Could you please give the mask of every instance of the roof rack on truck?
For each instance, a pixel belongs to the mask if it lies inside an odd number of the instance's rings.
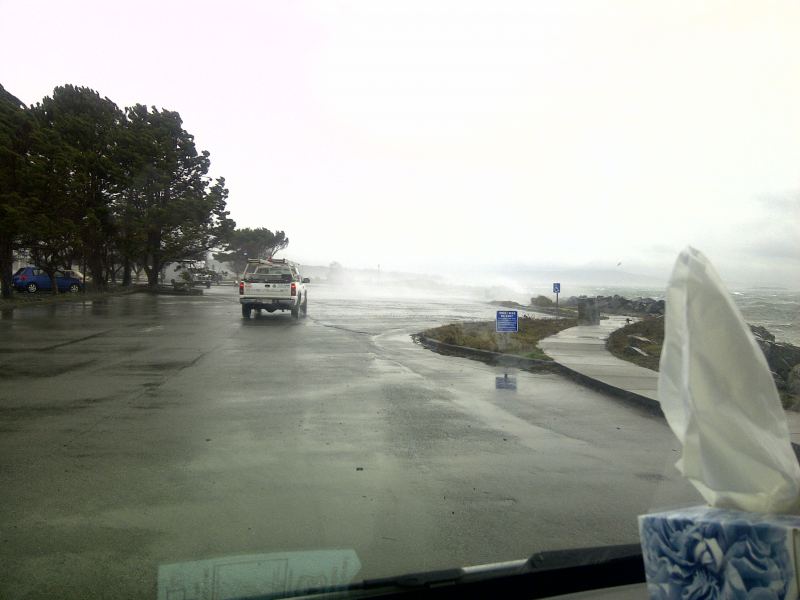
[[[287,259],[283,258],[282,259],[270,258],[261,259],[259,258],[251,258],[246,262],[251,263],[264,263],[266,262],[276,264],[291,264]]]

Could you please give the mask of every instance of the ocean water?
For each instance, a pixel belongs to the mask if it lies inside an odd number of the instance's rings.
[[[757,290],[737,291],[732,292],[734,300],[744,316],[750,323],[762,325],[776,336],[776,341],[788,342],[800,347],[800,292]]]
[[[777,289],[754,288],[731,290],[732,297],[748,323],[763,326],[776,337],[776,341],[790,343],[800,347],[800,292]],[[647,297],[664,299],[665,289],[624,288],[620,287],[588,287],[581,291],[588,295],[611,295],[618,294],[627,298]]]
[[[346,297],[379,300],[389,302],[403,300],[418,302],[444,301],[458,310],[454,312],[437,314],[441,318],[450,320],[491,318],[494,307],[487,308],[489,300],[510,300],[526,305],[533,296],[541,293],[555,299],[549,291],[519,284],[514,288],[503,286],[484,287],[480,286],[458,286],[437,284],[432,287],[430,280],[422,279],[418,281],[391,282],[383,281],[354,284],[350,282],[342,286],[317,283],[316,287],[326,290],[326,294],[342,294]],[[776,337],[776,341],[785,342],[800,346],[800,292],[774,288],[732,288],[730,293],[748,323],[764,326]],[[620,286],[569,286],[560,296],[562,302],[571,296],[612,296],[616,294],[631,299],[642,297],[664,299],[665,288],[643,288]],[[338,311],[348,311],[343,306]]]

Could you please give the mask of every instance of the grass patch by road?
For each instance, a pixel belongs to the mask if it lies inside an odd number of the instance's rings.
[[[555,304],[549,305],[538,304],[524,305],[514,301],[502,301],[494,300],[489,303],[506,308],[522,310],[547,314],[562,317],[578,317],[578,312],[577,307],[569,307],[561,305],[560,307],[556,308]]]
[[[48,304],[75,302],[81,302],[104,299],[113,296],[118,296],[145,291],[144,286],[132,286],[124,288],[120,287],[107,289],[103,291],[95,290],[88,290],[76,293],[62,292],[57,294],[39,291],[33,294],[15,291],[10,299],[0,298],[0,310],[11,310],[15,308]]]
[[[640,321],[625,326],[611,333],[607,341],[606,347],[614,356],[652,370],[658,371],[660,356],[664,338],[664,318],[645,318]],[[642,355],[629,348],[634,347],[644,352],[647,356]]]
[[[553,360],[538,347],[539,341],[564,329],[577,325],[577,319],[572,318],[560,319],[544,319],[522,318],[519,322],[519,333],[496,333],[494,321],[481,322],[456,323],[425,330],[422,335],[445,343],[478,349],[517,355],[540,360]]]

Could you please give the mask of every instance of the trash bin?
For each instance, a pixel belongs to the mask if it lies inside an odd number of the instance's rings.
[[[582,325],[595,325],[599,324],[600,318],[599,311],[594,298],[583,298],[578,300],[578,323]]]

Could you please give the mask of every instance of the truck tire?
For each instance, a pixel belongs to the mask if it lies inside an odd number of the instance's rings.
[[[250,305],[242,304],[241,306],[242,314],[242,318],[245,319],[249,319],[251,314],[252,308]]]
[[[302,313],[303,318],[306,318],[308,313],[308,302],[307,293],[303,296]]]
[[[300,304],[298,301],[291,309],[291,316],[296,319],[299,318],[300,308]]]

